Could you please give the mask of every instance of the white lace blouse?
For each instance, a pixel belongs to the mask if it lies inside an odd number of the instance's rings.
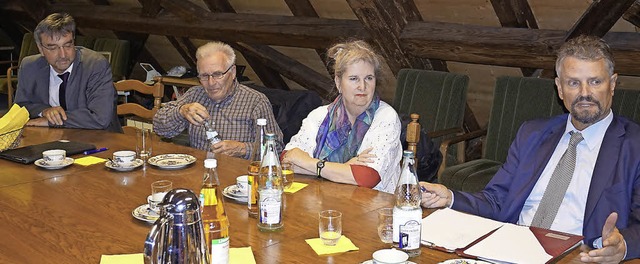
[[[400,173],[400,163],[402,156],[402,148],[400,140],[401,127],[401,123],[395,110],[385,102],[381,101],[379,107],[374,116],[371,126],[365,135],[358,151],[360,153],[367,148],[372,147],[371,153],[377,155],[373,163],[366,164],[375,170],[379,173],[381,180],[373,189],[390,193],[394,192]],[[328,112],[328,104],[315,109],[304,119],[301,127],[297,134],[291,138],[291,141],[286,145],[285,150],[289,150],[294,148],[298,148],[312,156],[316,146],[316,137],[321,124]]]

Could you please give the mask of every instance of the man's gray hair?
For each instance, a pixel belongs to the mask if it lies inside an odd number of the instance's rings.
[[[607,65],[609,75],[613,75],[615,64],[611,50],[608,44],[601,38],[594,36],[582,35],[569,40],[561,46],[557,52],[557,58],[555,68],[559,77],[561,74],[561,64],[566,57],[574,57],[583,60],[594,61],[604,59]]]
[[[215,41],[213,42],[209,42],[199,47],[196,52],[196,59],[199,60],[209,56],[216,52],[221,52],[226,55],[227,60],[226,67],[230,67],[233,63],[235,65],[236,57],[234,50],[227,44],[222,42]]]
[[[67,35],[68,33],[72,33],[72,38],[75,39],[75,35],[76,25],[74,19],[69,14],[65,13],[53,13],[46,17],[46,18],[39,22],[34,31],[34,37],[37,44],[41,46],[42,44],[40,36],[44,34],[50,37]]]

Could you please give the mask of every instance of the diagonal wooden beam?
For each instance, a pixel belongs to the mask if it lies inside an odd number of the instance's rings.
[[[631,6],[625,13],[623,16],[623,18],[637,27],[640,27],[640,0],[636,0]]]
[[[601,37],[606,34],[635,1],[636,0],[601,0],[593,2],[577,22],[573,26],[566,36],[566,40],[576,37],[583,34],[593,35]]]
[[[160,0],[138,0],[138,2],[143,6],[141,14],[144,17],[154,18],[158,16],[162,9],[162,7],[160,4]]]
[[[333,80],[317,72],[303,64],[281,53],[276,50],[263,45],[251,45],[240,43],[238,43],[238,47],[235,47],[242,52],[255,54],[263,63],[268,64],[287,78],[310,90],[316,91],[321,96],[327,100],[329,96],[329,93],[334,86]]]
[[[196,69],[197,67],[196,61],[195,58],[195,53],[191,54],[190,53],[186,43],[185,44],[184,38],[178,38],[171,36],[166,36],[166,37],[169,41],[179,53],[182,57],[192,69]],[[187,42],[191,42],[188,40],[187,38]]]
[[[537,29],[538,27],[537,22],[534,16],[531,8],[526,0],[491,0],[491,3],[496,14],[502,26],[502,27],[523,28],[528,28]],[[520,68],[524,76],[531,76],[536,73],[536,69],[532,68]]]
[[[49,14],[48,9],[50,8],[50,4],[45,0],[10,0],[19,5],[32,19],[39,22],[43,19]]]
[[[242,49],[239,49],[240,45],[235,42],[228,42],[232,47],[241,52],[253,70],[265,87],[274,88],[284,90],[290,90],[289,86],[280,74],[280,73],[264,64],[252,53]],[[237,13],[231,5],[228,0],[205,0],[205,3],[211,12]]]
[[[319,17],[316,11],[312,5],[309,0],[285,0],[285,2],[294,16],[311,17]],[[319,56],[325,66],[329,74],[332,75],[333,71],[329,65],[328,60],[326,53],[327,53],[327,48],[323,49],[316,49],[316,52]]]
[[[418,14],[417,10],[407,10],[405,5],[400,4],[400,1],[374,0],[347,0],[347,2],[358,18],[373,38],[372,38],[395,76],[401,68],[433,69],[431,63],[426,59],[413,57],[406,53],[401,47],[399,37],[403,29],[408,22],[408,19],[415,20]]]

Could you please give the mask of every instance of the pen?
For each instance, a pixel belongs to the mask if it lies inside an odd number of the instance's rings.
[[[104,147],[102,148],[91,150],[84,151],[83,154],[87,155],[96,153],[105,151],[109,148]]]

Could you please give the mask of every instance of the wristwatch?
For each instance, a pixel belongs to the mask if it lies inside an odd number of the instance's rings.
[[[323,167],[324,169],[325,164],[325,160],[319,160],[316,165],[317,165],[317,177],[320,178],[321,176],[321,171]]]

